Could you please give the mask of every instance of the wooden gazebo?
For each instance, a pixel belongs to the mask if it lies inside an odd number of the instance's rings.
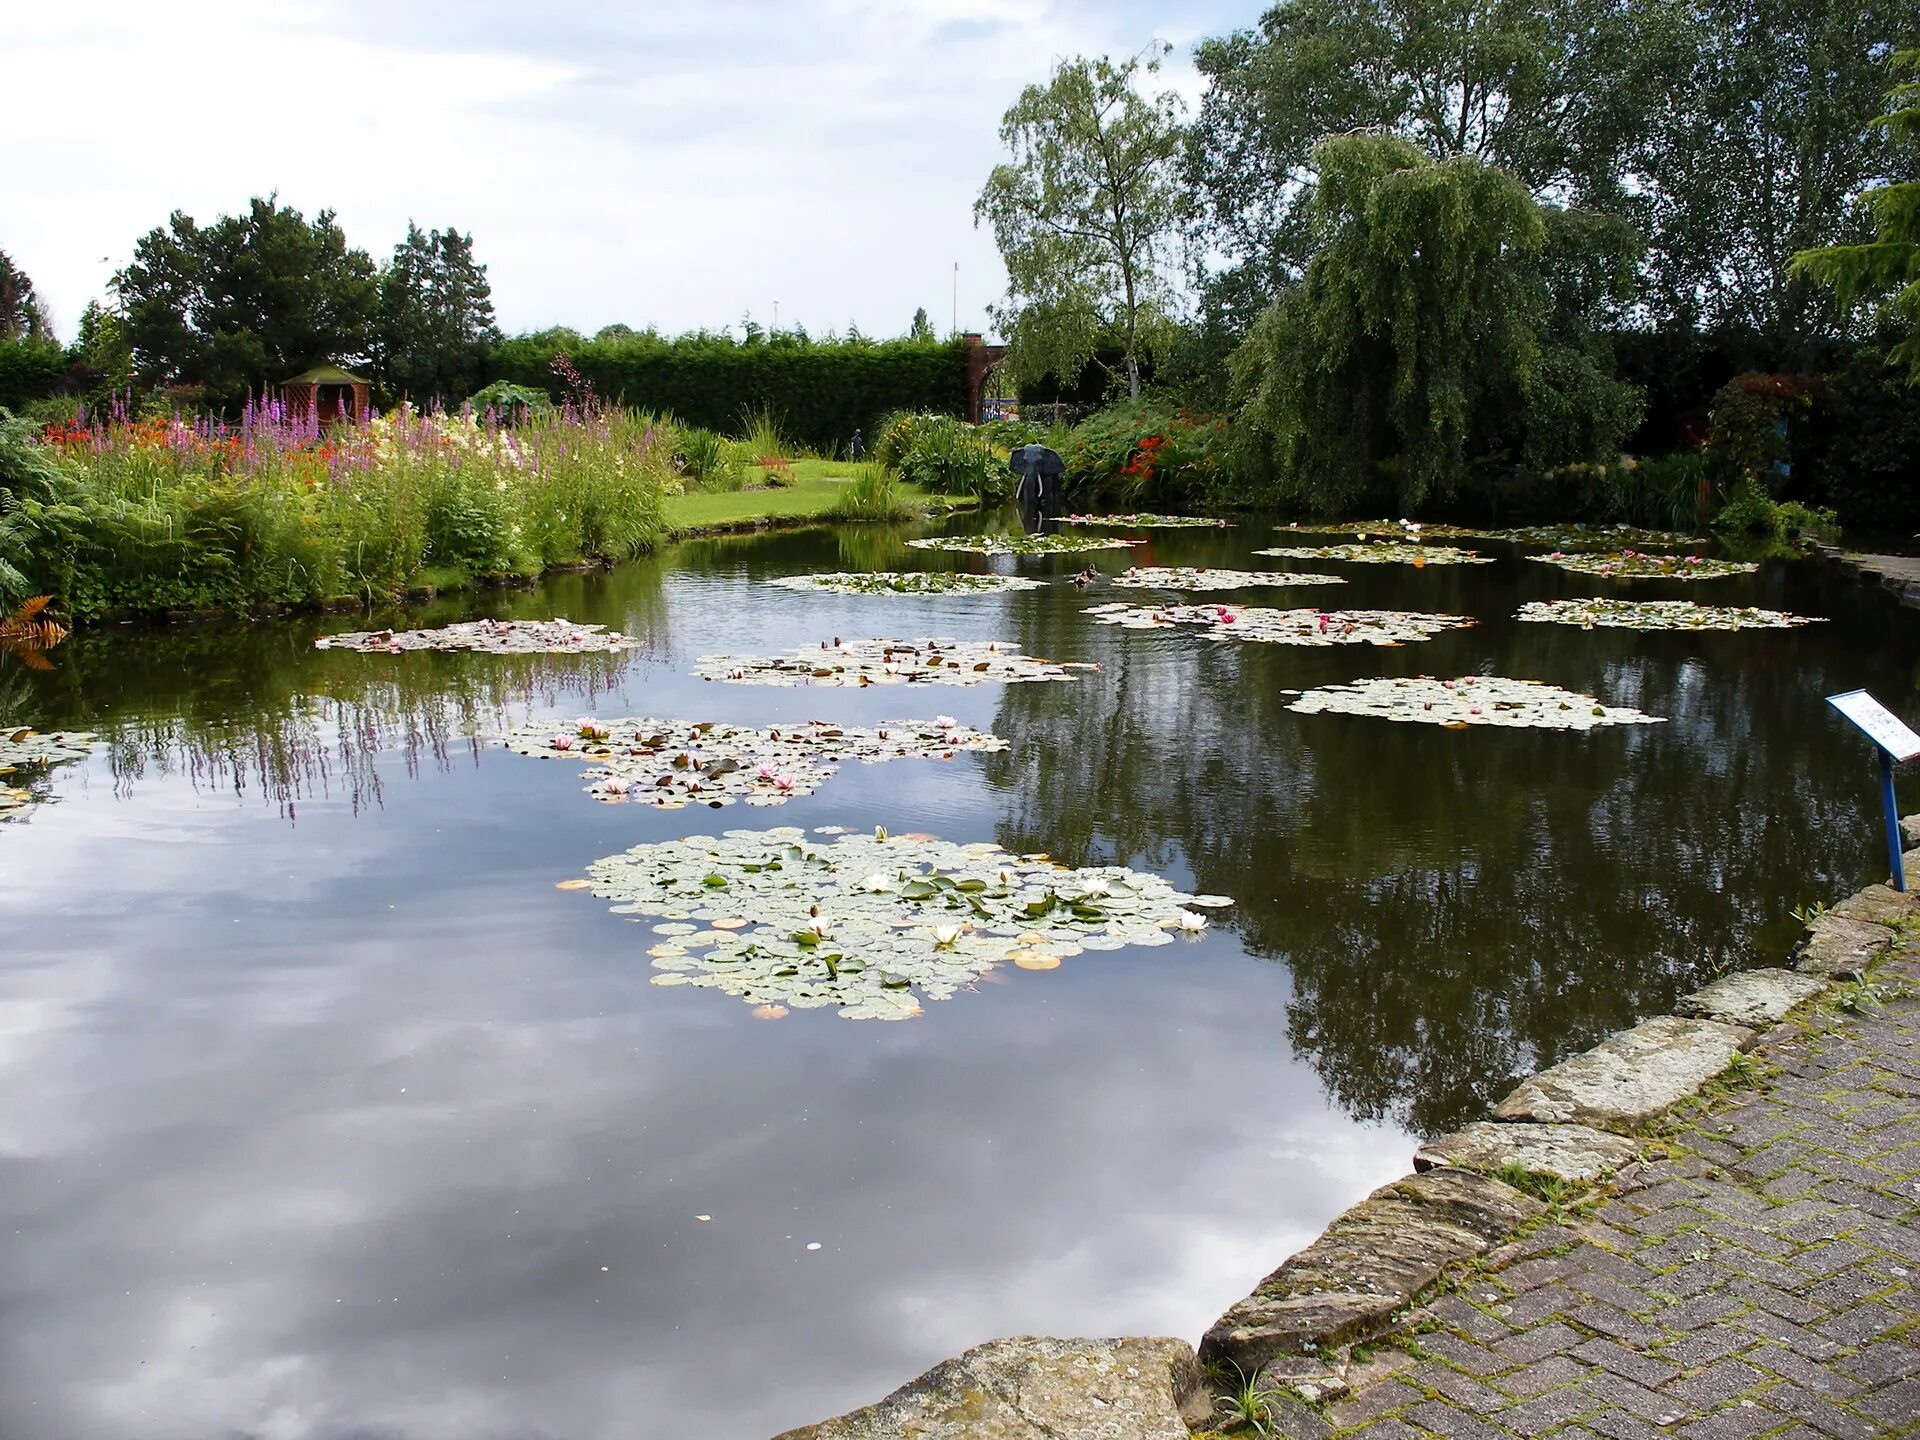
[[[366,419],[371,415],[370,382],[336,366],[320,365],[284,382],[281,387],[282,398],[289,416],[312,416],[322,425],[342,419],[358,422]]]

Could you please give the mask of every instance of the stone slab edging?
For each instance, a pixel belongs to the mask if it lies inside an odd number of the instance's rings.
[[[1866,554],[1849,551],[1822,542],[1814,541],[1809,543],[1812,550],[1845,572],[1864,582],[1876,582],[1893,594],[1905,606],[1920,608],[1920,558]]]
[[[964,1440],[1170,1440],[1206,1423],[1209,1371],[1290,1388],[1311,1403],[1347,1395],[1345,1347],[1390,1335],[1446,1273],[1509,1241],[1549,1213],[1530,1188],[1595,1185],[1638,1158],[1650,1125],[1699,1093],[1798,1009],[1825,994],[1834,983],[1858,979],[1895,940],[1894,924],[1916,914],[1916,897],[1875,884],[1814,917],[1794,952],[1793,967],[1731,972],[1679,1001],[1674,1015],[1649,1018],[1524,1081],[1493,1108],[1492,1117],[1422,1145],[1414,1157],[1415,1172],[1383,1186],[1333,1220],[1319,1238],[1291,1257],[1209,1327],[1196,1351],[1174,1338],[1064,1339],[1024,1337],[992,1341],[932,1369],[874,1406],[782,1435],[775,1440]],[[1910,868],[1920,875],[1920,815],[1902,820]]]

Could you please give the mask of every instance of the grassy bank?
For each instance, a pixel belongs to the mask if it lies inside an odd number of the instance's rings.
[[[692,490],[664,498],[663,519],[670,534],[681,535],[830,519],[855,469],[845,462],[818,460],[793,460],[781,485],[769,486],[770,473],[757,465],[748,471],[747,487],[733,491]],[[933,510],[960,508],[976,503],[965,496],[932,494],[901,481],[894,488],[906,501]]]

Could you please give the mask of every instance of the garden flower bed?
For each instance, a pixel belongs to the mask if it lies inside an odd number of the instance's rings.
[[[714,987],[756,1006],[770,1019],[796,1008],[835,1007],[844,1018],[894,1020],[918,1016],[924,1000],[945,999],[1004,961],[1026,969],[1049,969],[1084,951],[1156,945],[1203,932],[1207,921],[1192,908],[1231,904],[1225,897],[1185,895],[1157,876],[1115,866],[1069,869],[1040,856],[1017,856],[989,842],[961,845],[923,836],[845,835],[831,842],[811,838],[794,826],[640,845],[589,866],[592,891],[620,913],[655,918],[654,984]]]

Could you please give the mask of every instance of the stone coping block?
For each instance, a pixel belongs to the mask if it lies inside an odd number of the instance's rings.
[[[1227,1361],[1249,1372],[1383,1330],[1453,1263],[1478,1256],[1545,1211],[1539,1202],[1502,1182],[1463,1170],[1445,1168],[1409,1176],[1381,1188],[1339,1216],[1315,1242],[1286,1261],[1209,1328],[1199,1349],[1203,1362]]]
[[[1731,973],[1679,1001],[1676,1010],[1681,1016],[1722,1021],[1729,1024],[1760,1028],[1779,1023],[1792,1009],[1825,991],[1825,982],[1811,976],[1773,967]]]
[[[1831,979],[1851,979],[1862,975],[1893,941],[1893,933],[1886,925],[1846,918],[1830,911],[1815,918],[1796,950],[1795,969],[1803,974]]]
[[[1687,1098],[1724,1070],[1756,1038],[1752,1030],[1711,1020],[1659,1016],[1613,1036],[1588,1051],[1527,1079],[1493,1109],[1495,1120],[1579,1124],[1616,1132],[1633,1132]]]
[[[1867,887],[1849,897],[1826,913],[1840,918],[1883,925],[1890,925],[1914,913],[1916,898],[1913,892],[1898,892],[1885,883]]]
[[[1491,1175],[1510,1167],[1568,1182],[1589,1183],[1596,1181],[1627,1163],[1638,1152],[1635,1141],[1582,1125],[1519,1122],[1497,1123],[1480,1121],[1423,1145],[1413,1158],[1417,1170],[1425,1171],[1444,1166]]]
[[[1905,844],[1909,847],[1920,847],[1920,814],[1901,817],[1900,826]]]
[[[1174,1338],[1065,1339],[1023,1336],[988,1341],[936,1366],[877,1403],[823,1422],[785,1432],[775,1440],[1078,1440],[1183,1440],[1208,1416],[1211,1401],[1192,1348]]]

